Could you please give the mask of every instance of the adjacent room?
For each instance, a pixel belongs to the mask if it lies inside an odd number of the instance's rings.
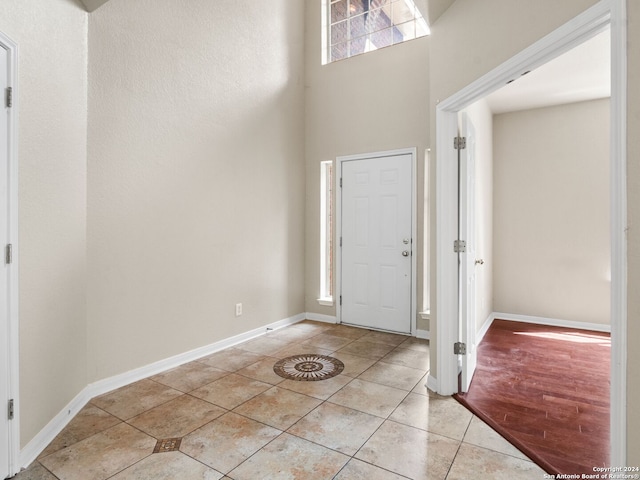
[[[608,29],[511,83],[464,110],[464,121],[473,125],[466,147],[475,149],[475,245],[469,240],[467,247],[475,249],[475,326],[479,348],[479,366],[468,393],[457,397],[533,457],[559,469],[589,472],[596,457],[603,464],[608,462],[609,443],[610,293],[610,154],[609,149],[610,99],[610,33]]]

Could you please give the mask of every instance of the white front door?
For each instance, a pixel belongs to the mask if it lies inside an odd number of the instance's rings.
[[[0,45],[0,89],[1,95],[0,124],[0,246],[2,250],[0,282],[0,478],[5,479],[9,474],[9,437],[10,433],[8,417],[4,408],[8,405],[9,397],[9,312],[9,265],[7,265],[5,247],[8,243],[8,194],[9,190],[8,125],[8,109],[5,103],[6,89],[8,85],[8,52]]]
[[[341,263],[341,319],[343,323],[402,333],[411,333],[412,271],[412,211],[413,159],[411,154],[396,155],[341,161],[341,234],[342,238]]]
[[[459,149],[460,159],[460,186],[460,211],[459,220],[460,238],[466,242],[465,251],[460,253],[460,339],[466,346],[466,353],[461,356],[461,392],[467,392],[469,388],[477,363],[476,332],[476,225],[475,218],[476,214],[475,169],[475,133],[473,125],[465,113],[462,113],[462,134],[466,140],[466,145],[464,149]]]

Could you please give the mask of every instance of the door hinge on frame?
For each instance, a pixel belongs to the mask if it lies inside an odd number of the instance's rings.
[[[7,87],[5,90],[5,105],[7,108],[11,108],[13,103],[13,98],[12,87]]]
[[[458,137],[454,137],[454,149],[459,150],[465,149],[466,147],[466,137],[462,137],[456,136]]]
[[[9,399],[8,404],[8,418],[9,420],[13,420],[14,418],[14,399]]]
[[[10,263],[11,265],[13,257],[12,248],[12,244],[8,244],[6,245],[5,254],[5,264],[9,265]]]
[[[342,305],[342,295],[340,295],[339,301],[340,303],[338,304]]]
[[[340,177],[339,181],[339,185],[341,189],[343,186],[343,181],[342,177]]]
[[[462,253],[466,252],[466,241],[462,240],[455,240],[454,243],[454,252],[457,253]]]
[[[466,346],[466,344],[462,342],[457,342],[455,343],[454,344],[454,354],[457,355],[466,355],[467,351]]]

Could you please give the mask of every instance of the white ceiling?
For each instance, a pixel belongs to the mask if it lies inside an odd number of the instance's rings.
[[[580,45],[493,93],[486,98],[493,113],[501,113],[609,97],[610,93],[610,31],[608,29]]]

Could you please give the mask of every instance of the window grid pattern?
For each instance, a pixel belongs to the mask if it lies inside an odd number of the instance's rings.
[[[329,21],[328,44],[328,62],[339,60],[428,35],[429,31],[426,22],[412,0],[330,0],[327,13]]]

